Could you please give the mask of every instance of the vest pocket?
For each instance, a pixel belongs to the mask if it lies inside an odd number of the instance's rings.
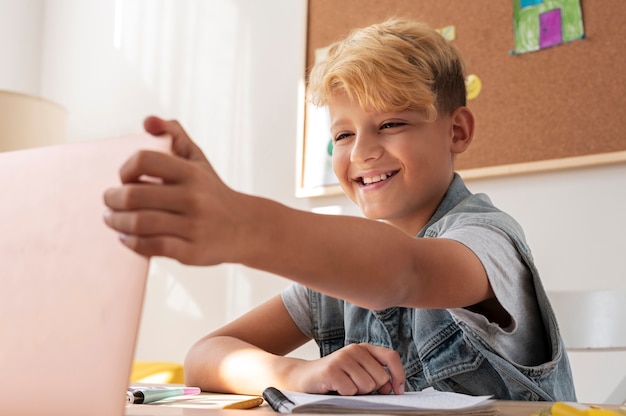
[[[426,342],[418,347],[418,353],[422,361],[424,376],[431,385],[441,380],[450,378],[456,375],[477,370],[481,365],[484,359],[483,355],[466,339],[461,329],[455,324],[450,324],[444,329],[440,331]]]

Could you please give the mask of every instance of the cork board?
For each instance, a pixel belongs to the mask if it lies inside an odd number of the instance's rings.
[[[308,0],[306,72],[313,65],[315,51],[345,36],[351,29],[377,23],[395,15],[423,21],[435,28],[454,26],[456,34],[453,42],[465,56],[468,74],[476,74],[482,81],[481,93],[467,104],[476,116],[475,139],[469,150],[457,159],[457,169],[467,178],[509,174],[626,161],[626,136],[622,127],[626,102],[626,53],[626,40],[622,27],[626,4],[623,0],[581,1],[585,38],[529,53],[514,55],[513,0],[494,1],[490,0],[461,1],[455,0],[341,0]],[[299,196],[321,195],[338,190],[332,184],[311,189],[305,185],[304,178],[300,178]],[[307,156],[305,152],[300,163],[304,177]],[[306,124],[312,122],[305,117],[302,136],[306,144]]]

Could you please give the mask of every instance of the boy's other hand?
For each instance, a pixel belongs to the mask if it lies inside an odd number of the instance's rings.
[[[348,345],[320,359],[307,362],[296,371],[296,376],[301,378],[299,384],[303,392],[324,394],[331,392],[335,392],[341,395],[361,395],[376,392],[383,394],[404,394],[405,375],[398,353],[390,349],[365,343]]]

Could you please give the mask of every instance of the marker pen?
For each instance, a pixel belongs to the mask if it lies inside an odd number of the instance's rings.
[[[130,387],[127,392],[127,403],[132,404],[146,404],[172,397],[194,394],[200,393],[200,388],[194,387]]]
[[[276,412],[285,413],[292,413],[295,403],[292,401],[279,390],[273,387],[267,387],[262,393],[262,395],[265,400]]]

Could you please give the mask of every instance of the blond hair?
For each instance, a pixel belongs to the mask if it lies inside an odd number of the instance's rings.
[[[330,46],[327,57],[314,66],[310,74],[308,88],[310,101],[315,105],[326,106],[338,93],[346,93],[350,99],[357,100],[363,109],[385,112],[395,112],[409,109],[424,111],[426,119],[435,120],[438,112],[449,113],[460,106],[466,105],[466,92],[463,60],[458,50],[437,32],[422,23],[398,18],[394,18],[381,23],[352,31],[347,38]]]

